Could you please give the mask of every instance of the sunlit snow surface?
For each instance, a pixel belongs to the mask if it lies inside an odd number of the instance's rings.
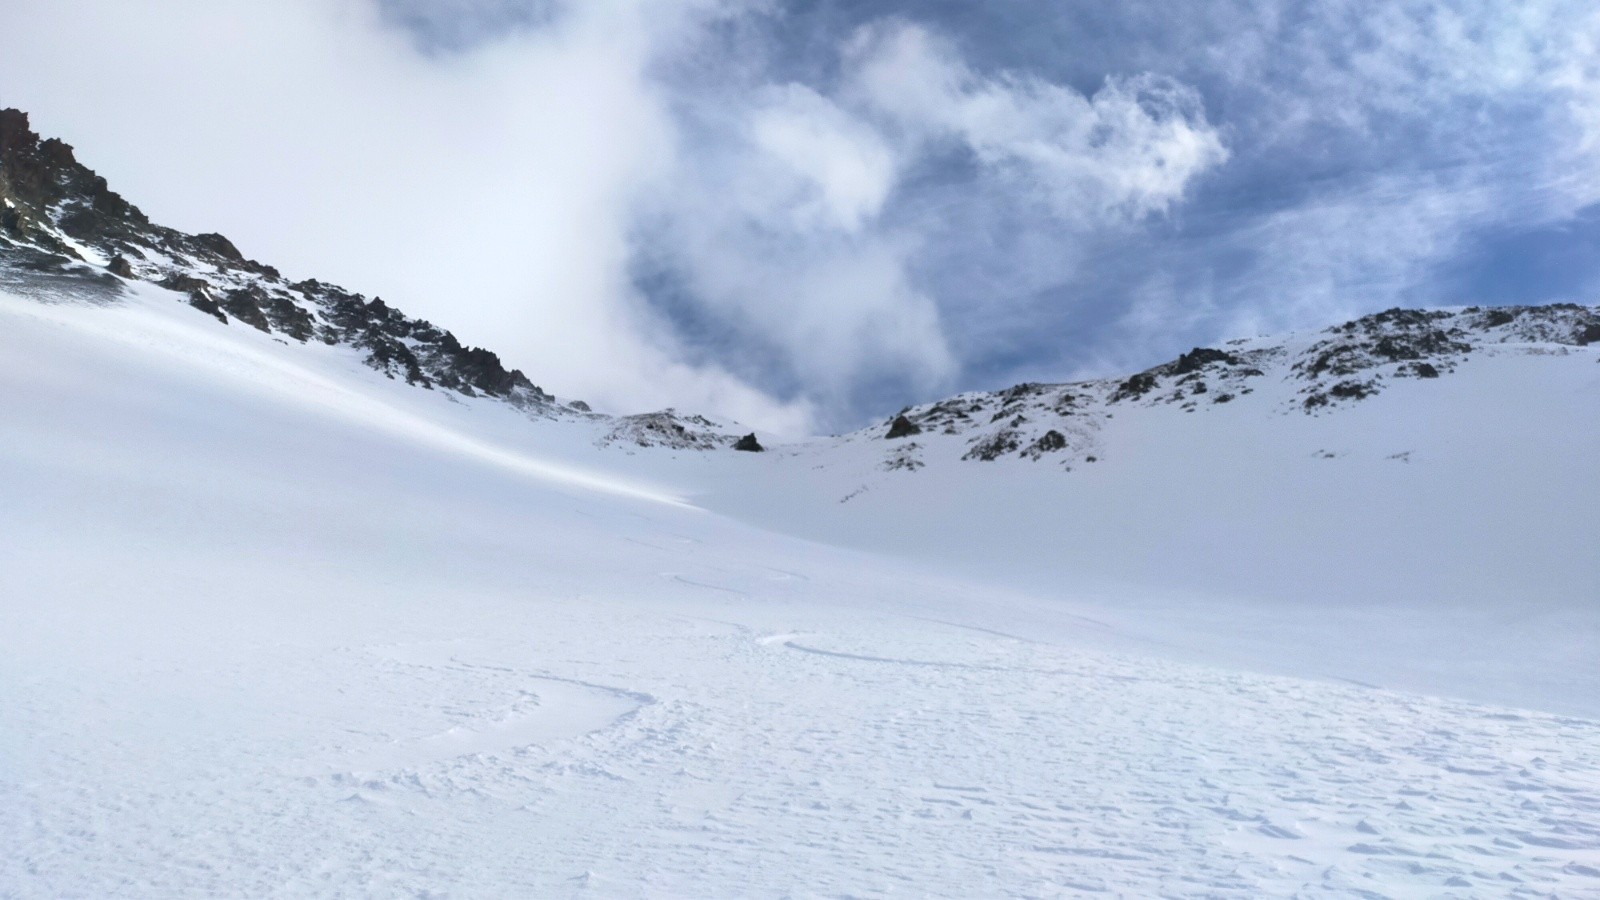
[[[1195,596],[1172,594],[1171,572],[1204,555],[1167,524],[1135,521],[1158,504],[1146,494],[1099,520],[1113,539],[1084,551],[1063,549],[1094,534],[1073,509],[1029,510],[1003,468],[940,489],[971,514],[933,526],[914,503],[932,469],[885,481],[847,443],[804,460],[773,454],[600,453],[580,422],[529,422],[496,403],[459,401],[382,379],[345,350],[284,345],[261,333],[219,325],[152,289],[106,307],[0,298],[0,896],[728,896],[733,895],[1526,896],[1600,895],[1600,726],[1594,723],[1594,603],[1584,604],[1585,536],[1550,548],[1521,608],[1488,608],[1498,586],[1480,586],[1457,608],[1373,612],[1336,589],[1370,583],[1387,565],[1414,596],[1444,586],[1404,559],[1375,559],[1359,574],[1307,557],[1318,581],[1294,587],[1286,537],[1230,519],[1216,538],[1222,560],[1259,552],[1254,581],[1220,565],[1195,571]],[[1559,487],[1579,506],[1540,539],[1590,526],[1596,487],[1560,458],[1550,486],[1533,471],[1511,488],[1541,514]],[[1150,591],[1109,579],[1139,562],[1104,558],[1131,532],[1170,548],[1174,570],[1150,562]],[[1435,566],[1473,572],[1475,530],[1442,520]],[[1595,354],[1574,358],[1558,412],[1594,402]],[[1147,469],[1034,497],[1087,504]],[[1506,699],[1517,709],[1357,685],[1336,678]],[[1240,508],[1261,509],[1282,486],[1262,463],[1264,486]],[[1171,485],[1169,505],[1205,500],[1203,487]],[[1471,672],[1487,664],[1504,684],[1500,696]],[[1593,435],[1593,417],[1574,422],[1574,442]],[[1450,646],[1479,633],[1463,665]],[[1237,585],[1232,608],[1207,597]],[[1305,476],[1308,492],[1342,485]]]

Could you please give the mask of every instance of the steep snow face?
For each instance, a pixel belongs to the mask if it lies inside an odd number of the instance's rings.
[[[727,894],[1130,895],[1584,894],[1600,886],[1600,726],[1590,720],[1176,661],[1065,590],[1031,594],[954,577],[928,560],[969,543],[989,553],[1028,534],[1016,521],[1059,521],[1049,491],[1129,466],[1107,495],[1183,457],[1207,471],[1227,459],[1177,405],[1116,411],[1103,462],[1070,471],[1016,457],[964,463],[961,436],[912,436],[949,452],[916,471],[881,472],[881,438],[754,454],[642,449],[632,455],[596,451],[605,422],[535,420],[501,401],[417,389],[370,371],[351,347],[294,344],[197,315],[148,286],[73,304],[0,296],[0,770],[0,894],[22,897],[305,894],[722,896]],[[799,513],[850,507],[918,563],[786,537],[698,508],[720,486]],[[1549,358],[1476,354],[1447,385],[1554,392]],[[1319,465],[1414,472],[1444,445],[1418,445],[1416,462],[1306,457],[1295,471],[1322,493]],[[978,503],[949,539],[912,553],[943,504]],[[845,469],[885,479],[848,500],[783,493],[839,489]],[[1258,606],[1239,604],[1234,627],[1297,640]],[[1293,414],[1298,441],[1327,438],[1335,418]],[[1071,574],[1057,557],[1018,551],[1040,577]],[[1040,500],[996,519],[997,500],[1019,503],[1025,478]],[[873,541],[814,514],[835,543]],[[1247,469],[1294,443],[1256,446]],[[1348,644],[1350,623],[1335,618],[1325,637]],[[1557,362],[1599,369],[1577,350]],[[1406,401],[1399,387],[1364,406]]]

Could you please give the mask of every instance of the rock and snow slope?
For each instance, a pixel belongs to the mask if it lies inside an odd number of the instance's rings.
[[[344,331],[315,303],[305,308],[332,341],[230,323],[191,308],[193,292],[106,274],[113,250],[59,210],[47,216],[78,263],[50,252],[39,221],[0,254],[0,896],[680,895],[1581,896],[1600,892],[1600,577],[1590,524],[1599,499],[1600,375],[1591,308],[1398,314],[1331,331],[1200,352],[1132,379],[974,395],[906,411],[906,426],[750,453],[726,450],[727,426],[674,415],[615,420],[549,398],[477,388],[455,358],[412,351],[432,390],[376,359],[368,332],[423,346],[378,324]]]
[[[155,224],[77,159],[70,145],[34,134],[25,112],[0,108],[0,284],[10,281],[15,289],[35,293],[51,283],[73,290],[108,290],[117,278],[158,284],[173,291],[179,300],[227,325],[254,329],[292,342],[353,348],[368,367],[417,387],[469,397],[485,396],[505,402],[536,418],[593,419],[588,406],[580,401],[561,402],[532,383],[520,370],[506,368],[492,350],[465,346],[449,331],[408,316],[383,302],[315,279],[292,282],[273,267],[245,257],[223,234],[190,235]],[[669,426],[663,432],[641,427],[628,435],[641,445],[681,445],[685,435],[705,446],[730,446],[734,437],[711,430],[709,421],[681,422],[670,410],[655,415]]]
[[[775,451],[769,479],[753,489],[744,478],[711,479],[699,502],[768,527],[919,560],[925,565],[1071,603],[1076,612],[1204,659],[1591,715],[1600,714],[1600,546],[1592,523],[1600,498],[1600,344],[1592,343],[1600,312],[1590,306],[1384,313],[1320,332],[1238,342],[1126,378],[1066,385],[1027,385],[920,406],[854,435]]]

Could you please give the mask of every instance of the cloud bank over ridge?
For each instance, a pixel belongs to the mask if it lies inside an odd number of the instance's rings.
[[[623,412],[668,405],[715,411],[781,432],[840,427],[940,392],[1117,369],[1250,330],[1297,327],[1404,302],[1510,302],[1567,298],[1596,286],[1581,252],[1600,232],[1600,12],[1563,0],[1509,6],[1474,0],[1410,0],[1388,5],[1232,0],[1185,12],[1146,0],[1120,4],[729,0],[315,0],[128,3],[21,0],[0,11],[0,30],[29,37],[0,60],[0,103],[30,109],[39,128],[82,146],[86,160],[156,219],[190,230],[219,230],[292,275],[325,277],[374,294],[499,351],[550,389]]]

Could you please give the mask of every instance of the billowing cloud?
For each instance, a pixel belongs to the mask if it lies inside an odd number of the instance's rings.
[[[1562,225],[1600,201],[1600,149],[1594,129],[1600,96],[1600,10],[1566,0],[1513,4],[1466,0],[1409,0],[1376,8],[1348,3],[1320,4],[1291,15],[1286,4],[1233,4],[1218,16],[1218,40],[1208,57],[1188,62],[1188,74],[1233,114],[1238,158],[1218,196],[1205,199],[1196,238],[1169,246],[1169,264],[1131,287],[1132,302],[1110,341],[1127,340],[1133,354],[1170,351],[1185,341],[1317,325],[1394,305],[1587,299],[1558,293],[1502,297],[1445,275],[1451,267],[1474,258],[1493,260],[1495,243],[1515,234],[1547,232],[1551,245],[1563,240]]]
[[[722,411],[763,427],[797,431],[811,421],[805,398],[779,402],[710,362],[687,364],[670,327],[654,315],[629,280],[631,205],[636,192],[670,172],[677,151],[675,124],[648,71],[661,47],[700,12],[695,2],[578,3],[540,26],[516,29],[463,53],[424,53],[373,6],[344,0],[170,2],[163,12],[111,0],[66,3],[22,1],[0,9],[0,31],[31,37],[0,59],[1,101],[33,110],[37,127],[79,143],[84,158],[156,219],[189,230],[224,230],[245,250],[295,276],[335,280],[450,327],[466,340],[495,348],[550,389],[625,412],[671,404]]]
[[[885,116],[904,133],[923,143],[957,142],[1011,190],[1038,192],[1056,215],[1064,220],[1093,222],[1118,213],[1138,216],[1165,211],[1184,196],[1195,177],[1226,161],[1228,154],[1218,133],[1207,121],[1199,93],[1175,81],[1147,74],[1110,78],[1091,96],[1031,75],[1006,72],[985,76],[971,70],[952,45],[924,28],[893,20],[864,28],[849,42],[850,92],[869,108]]]
[[[1168,79],[1142,76],[1108,80],[1092,95],[1020,73],[975,71],[948,40],[922,26],[890,18],[842,35],[835,45],[838,75],[828,84],[758,84],[743,92],[718,92],[711,103],[690,113],[699,130],[669,192],[657,198],[655,228],[647,234],[655,269],[681,285],[689,307],[766,351],[759,364],[770,375],[774,370],[831,409],[863,407],[882,397],[923,395],[955,386],[963,364],[943,311],[951,301],[936,271],[951,250],[941,233],[948,223],[920,202],[929,192],[918,180],[965,165],[976,168],[959,189],[982,197],[990,215],[1018,216],[1061,236],[1127,226],[1178,205],[1194,180],[1227,160],[1221,136],[1207,121],[1198,94]]]
[[[624,412],[666,405],[705,409],[781,430],[840,426],[945,391],[1125,368],[1248,330],[1308,326],[1398,303],[1491,302],[1507,240],[1560,245],[1600,217],[1600,11],[1580,0],[1400,0],[1390,3],[1224,0],[1191,9],[1156,0],[927,4],[888,0],[822,5],[771,0],[190,0],[12,0],[0,7],[0,32],[19,36],[0,57],[0,103],[28,108],[41,128],[81,145],[85,159],[156,218],[190,230],[219,230],[291,274],[328,278],[385,298],[499,351],[550,389]],[[1571,298],[1573,254],[1552,253],[1548,264],[1518,260],[1519,300]]]
[[[750,138],[758,160],[753,168],[765,169],[765,177],[740,187],[757,194],[752,211],[759,214],[782,212],[793,217],[790,225],[800,230],[833,228],[856,233],[878,216],[898,176],[896,153],[882,135],[806,86],[791,84],[768,91],[757,102],[750,121]],[[758,196],[774,189],[789,196]]]

